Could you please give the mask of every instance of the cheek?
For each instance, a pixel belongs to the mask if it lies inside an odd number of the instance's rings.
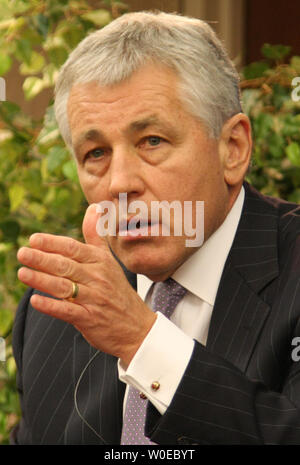
[[[102,200],[106,200],[104,186],[100,179],[85,172],[81,172],[78,168],[78,175],[80,184],[83,192],[89,204],[90,203],[94,203],[98,202]]]

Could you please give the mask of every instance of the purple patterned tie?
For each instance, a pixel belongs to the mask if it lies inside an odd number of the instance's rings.
[[[145,419],[146,415],[147,401],[146,397],[140,394],[138,390],[131,386],[129,388],[124,418],[123,423],[123,427],[121,441],[121,445],[150,445],[155,443],[151,442],[149,438],[145,437],[144,432]],[[172,278],[168,278],[166,281],[153,284],[153,291],[151,300],[153,312],[159,311],[169,318],[177,305],[186,292],[186,289],[172,279]]]

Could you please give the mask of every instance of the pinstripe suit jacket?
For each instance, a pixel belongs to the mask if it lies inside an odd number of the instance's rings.
[[[300,206],[264,197],[245,183],[246,194],[244,207],[233,245],[224,268],[215,303],[206,348],[197,342],[192,357],[171,404],[163,416],[149,403],[145,430],[157,444],[300,444],[300,363],[291,359],[293,338],[300,335]],[[125,385],[118,381],[116,358],[93,349],[72,326],[39,313],[30,306],[29,299],[33,291],[29,288],[18,309],[14,325],[13,344],[18,370],[18,385],[22,409],[22,419],[12,435],[12,443],[30,444],[119,444],[122,421],[122,405]],[[134,276],[129,276],[135,286]]]

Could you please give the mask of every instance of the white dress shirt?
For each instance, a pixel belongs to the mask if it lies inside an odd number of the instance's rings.
[[[121,360],[118,363],[119,377],[121,381],[132,385],[145,394],[162,415],[170,404],[190,359],[194,346],[194,339],[206,346],[209,327],[214,304],[223,269],[235,235],[240,218],[244,200],[244,188],[242,187],[238,197],[223,223],[197,251],[173,274],[172,278],[186,288],[187,292],[175,309],[170,320],[158,311],[156,321],[126,370],[122,366]],[[144,275],[137,275],[137,292],[150,307],[150,288],[153,282]],[[154,390],[150,387],[154,381],[158,381],[160,386],[158,390]],[[126,403],[127,395],[127,390],[124,399],[124,408]]]

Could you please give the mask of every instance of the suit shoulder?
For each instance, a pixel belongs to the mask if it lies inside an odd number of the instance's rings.
[[[245,186],[247,194],[247,198],[251,201],[248,203],[254,202],[255,207],[259,201],[261,211],[267,215],[271,215],[277,218],[279,241],[284,242],[294,240],[300,235],[300,205],[278,198],[264,195],[257,191],[251,186],[246,184]]]
[[[292,260],[295,264],[295,258],[297,262],[300,255],[300,205],[280,199],[271,199],[278,213],[278,240],[279,262],[282,266],[288,260]]]

